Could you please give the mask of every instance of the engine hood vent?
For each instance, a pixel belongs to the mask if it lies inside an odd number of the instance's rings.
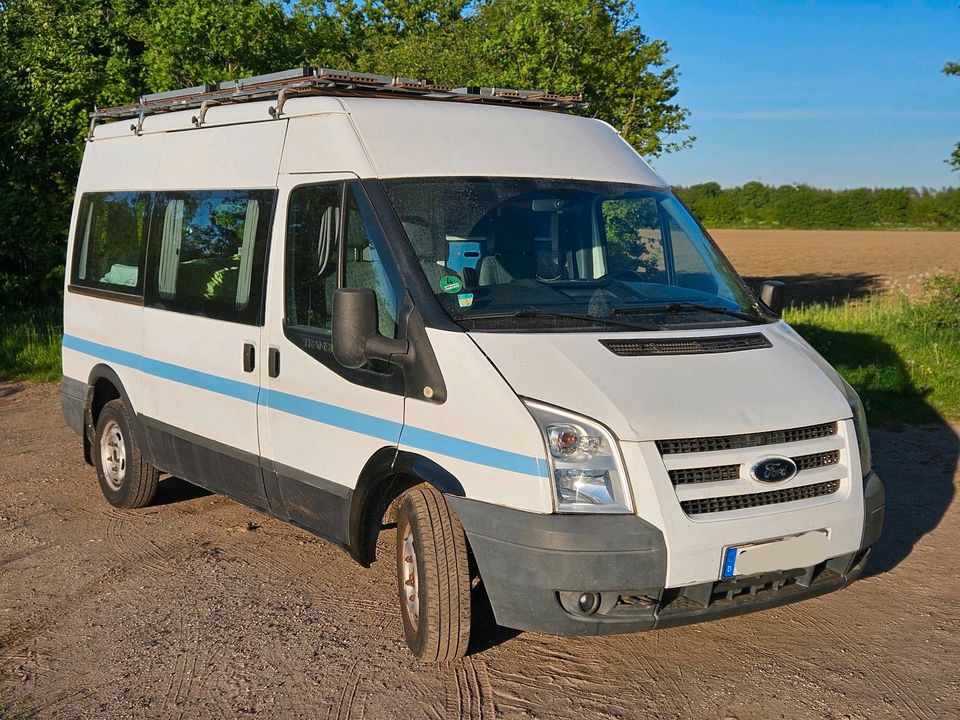
[[[759,333],[717,336],[655,339],[602,339],[598,341],[616,355],[626,357],[680,355],[685,355],[732,352],[773,347],[766,335]]]

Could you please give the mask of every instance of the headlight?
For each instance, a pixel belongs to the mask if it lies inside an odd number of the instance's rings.
[[[594,421],[535,401],[525,400],[525,404],[540,427],[545,441],[557,512],[618,513],[632,513],[632,504],[619,448],[611,432]]]
[[[872,458],[866,417],[863,405],[858,395],[851,385],[841,377],[845,394],[852,411],[860,459],[862,473],[865,477],[872,467]]]

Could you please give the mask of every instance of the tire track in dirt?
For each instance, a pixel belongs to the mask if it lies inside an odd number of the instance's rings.
[[[363,717],[363,700],[361,699],[359,716],[355,714],[354,708],[359,691],[359,687],[363,679],[362,674],[357,672],[359,661],[354,661],[349,668],[343,675],[344,682],[337,699],[336,703],[328,707],[327,720],[355,720]]]
[[[497,715],[494,692],[489,673],[485,662],[477,658],[465,657],[449,668],[445,706],[447,720],[465,718],[471,720],[493,720]]]
[[[142,527],[145,523],[134,515],[126,514],[121,511],[112,510],[109,514],[104,534],[104,539],[109,550],[122,561],[144,569],[159,572],[166,572],[170,567],[171,552],[165,552],[152,540],[146,537],[134,528],[138,525]]]

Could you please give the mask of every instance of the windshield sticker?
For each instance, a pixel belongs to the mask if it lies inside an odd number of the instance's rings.
[[[468,308],[472,306],[474,297],[473,293],[462,293],[457,295],[457,299],[460,307],[463,308]]]
[[[454,275],[448,275],[442,277],[439,282],[440,288],[443,292],[453,294],[458,293],[463,288],[463,284],[460,278]]]

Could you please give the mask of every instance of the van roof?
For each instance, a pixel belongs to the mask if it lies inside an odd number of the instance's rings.
[[[316,75],[309,75],[310,92],[280,93],[292,80],[260,80],[258,93],[221,103],[190,89],[142,101],[154,110],[132,114],[135,105],[121,111],[97,111],[91,124],[89,156],[87,179],[92,181],[95,167],[104,170],[103,182],[117,182],[118,164],[147,161],[168,185],[187,175],[193,183],[218,181],[220,164],[239,144],[264,150],[276,140],[268,129],[278,119],[291,119],[285,142],[292,150],[283,154],[280,172],[352,171],[361,177],[469,176],[528,176],[616,181],[662,187],[667,185],[620,136],[614,128],[599,120],[557,111],[556,101],[536,100],[556,105],[548,112],[525,96],[485,99],[436,101],[432,90],[340,92],[340,86],[314,93]],[[244,153],[238,159],[259,179],[267,167],[259,153]],[[202,142],[191,130],[224,128]],[[166,175],[160,169],[168,156],[177,160]],[[128,182],[143,182],[138,169]],[[166,110],[156,110],[156,103],[165,103]],[[200,164],[191,171],[186,167],[195,161]],[[247,176],[233,167],[233,175]],[[211,166],[209,157],[221,158]]]

